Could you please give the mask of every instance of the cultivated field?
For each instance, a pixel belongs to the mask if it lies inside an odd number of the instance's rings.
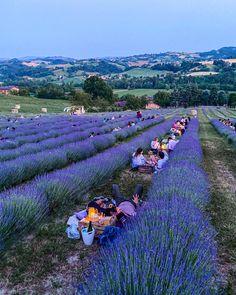
[[[152,96],[158,92],[159,91],[168,91],[164,89],[133,89],[129,90],[125,89],[115,89],[114,92],[114,94],[118,94],[119,97],[121,97],[121,96],[129,94],[137,96],[141,96],[145,95]]]
[[[0,131],[2,138],[0,142],[0,166],[0,294],[64,294],[222,294],[233,294],[236,286],[235,276],[236,244],[236,184],[236,133],[219,121],[218,118],[230,118],[234,123],[236,119],[236,110],[212,107],[199,107],[197,118],[192,118],[192,109],[161,109],[157,111],[143,111],[143,120],[138,120],[135,112],[107,113],[102,116],[66,116],[60,115],[11,119],[4,116],[0,117]],[[68,239],[65,232],[69,216],[86,208],[86,204],[96,196],[111,196],[111,189],[113,183],[119,184],[123,195],[130,198],[135,185],[140,182],[144,188],[143,198],[146,202],[128,222],[115,239],[105,246],[98,245],[95,241],[90,247],[84,245],[82,240]],[[153,174],[144,174],[130,170],[130,163],[133,153],[138,147],[142,147],[146,156],[153,138],[167,139],[174,122],[184,115],[191,117],[184,134],[178,137],[179,142],[169,156],[169,160],[162,170]],[[31,106],[30,113],[35,111],[42,105],[38,104]],[[127,127],[131,120],[135,125]],[[60,108],[53,106],[53,112]]]

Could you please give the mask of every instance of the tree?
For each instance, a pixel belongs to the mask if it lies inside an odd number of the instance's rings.
[[[225,92],[223,91],[219,91],[217,97],[218,104],[222,106],[223,105],[227,104],[227,97]]]
[[[30,94],[30,92],[28,88],[20,88],[18,94],[20,96],[29,96]]]
[[[171,103],[170,96],[171,96],[169,92],[163,91],[158,91],[154,96],[154,102],[162,107],[166,107],[170,106],[170,101]]]
[[[212,105],[217,105],[218,103],[218,91],[216,87],[212,87],[212,89],[210,91],[209,100],[209,104]]]
[[[146,106],[147,102],[146,98],[145,96],[139,97],[138,97],[134,95],[128,94],[121,97],[121,101],[126,101],[126,108],[129,109],[135,110],[142,109]]]
[[[87,106],[91,105],[91,96],[89,94],[82,91],[72,91],[70,97],[69,95],[69,100],[75,105],[80,105],[85,107],[89,107]]]
[[[229,94],[228,105],[230,107],[236,107],[236,93],[231,93]]]
[[[65,99],[65,92],[63,87],[56,84],[47,84],[46,86],[39,88],[38,92],[37,93],[37,97],[39,98],[56,99]]]
[[[83,90],[87,93],[91,95],[92,99],[96,99],[101,98],[107,100],[111,102],[113,101],[113,92],[111,88],[106,84],[104,80],[96,76],[92,76],[92,77],[87,78],[84,83]]]

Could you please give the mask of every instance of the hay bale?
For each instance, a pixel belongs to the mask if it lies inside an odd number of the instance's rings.
[[[41,108],[41,112],[46,113],[47,113],[47,108]]]
[[[16,107],[14,108],[19,110],[21,107],[21,105],[20,104],[16,104],[15,106]]]

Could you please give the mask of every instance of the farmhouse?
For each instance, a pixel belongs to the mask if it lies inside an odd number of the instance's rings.
[[[15,86],[4,86],[0,87],[0,94],[8,95],[12,92],[19,92],[19,88]]]

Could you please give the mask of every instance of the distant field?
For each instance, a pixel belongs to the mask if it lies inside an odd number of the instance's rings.
[[[20,108],[19,114],[37,114],[41,113],[41,108],[47,108],[49,114],[50,113],[62,113],[65,107],[69,106],[70,104],[68,101],[55,99],[42,99],[30,97],[23,97],[10,95],[8,96],[0,95],[0,114],[9,114],[11,113],[11,109],[15,107],[16,103],[21,105],[21,110]]]
[[[126,74],[133,77],[139,77],[143,76],[144,77],[149,77],[147,76],[151,77],[155,76],[159,74],[165,74],[165,71],[158,71],[146,68],[134,68],[136,69],[132,69],[128,71],[122,73],[122,74]]]
[[[168,91],[164,89],[134,89],[130,90],[124,89],[115,89],[117,90],[113,90],[114,94],[118,94],[119,98],[120,97],[124,95],[129,94],[138,96],[149,95],[147,96],[152,96],[159,91]]]
[[[219,73],[217,72],[205,72],[201,71],[203,72],[193,72],[186,75],[189,76],[202,76],[215,75]]]

